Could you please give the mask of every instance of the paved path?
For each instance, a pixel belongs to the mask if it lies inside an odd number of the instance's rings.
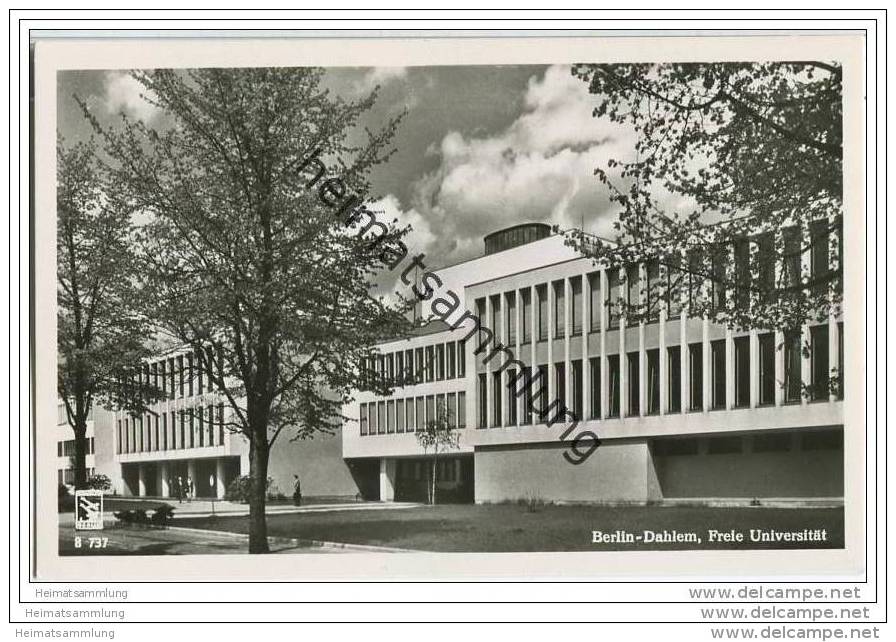
[[[175,508],[174,517],[204,517],[213,515],[224,516],[232,516],[249,515],[249,505],[227,501],[198,500],[179,502],[175,499],[150,499],[107,497],[105,501],[105,512],[110,514],[119,509],[115,504],[119,503],[126,504],[126,508],[133,508],[145,503],[148,514],[160,503],[168,503]],[[298,507],[290,504],[270,504],[266,506],[266,515],[282,514],[360,510],[390,510],[417,507],[423,504],[408,502],[338,502],[334,503],[309,504]]]

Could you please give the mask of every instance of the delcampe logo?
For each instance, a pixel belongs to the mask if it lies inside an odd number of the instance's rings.
[[[99,490],[75,490],[75,507],[76,511],[75,530],[103,530],[103,492]]]

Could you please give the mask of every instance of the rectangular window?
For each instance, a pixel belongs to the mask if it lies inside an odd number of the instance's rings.
[[[404,400],[400,399],[395,401],[395,411],[396,433],[402,433],[405,431],[405,415]]]
[[[514,291],[506,294],[506,308],[505,321],[506,331],[505,333],[507,346],[515,347],[517,336],[517,317],[516,294]]]
[[[812,400],[827,400],[830,390],[829,332],[827,324],[810,327],[810,350],[812,386]]]
[[[533,407],[532,409],[533,397],[533,388],[535,384],[532,380],[532,367],[524,367],[520,378],[514,385],[515,392],[521,397],[522,411],[520,425],[528,425],[532,423]]]
[[[608,323],[609,329],[614,329],[619,327],[621,316],[621,311],[622,285],[619,269],[611,269],[607,271],[608,283],[608,294],[606,302]]]
[[[588,275],[589,291],[589,323],[591,332],[598,332],[600,329],[601,298],[600,279],[600,272],[595,272]]]
[[[741,408],[750,406],[750,375],[751,371],[750,358],[750,338],[746,336],[734,338],[734,361],[735,391],[734,406]]]
[[[204,411],[202,407],[198,407],[196,410],[198,425],[198,443],[199,447],[203,447],[205,444],[205,422]]]
[[[400,387],[404,385],[404,355],[403,351],[396,352],[394,357],[395,361],[395,385]]]
[[[726,343],[724,339],[711,342],[711,351],[710,355],[711,359],[712,385],[712,409],[722,409],[726,407]]]
[[[218,440],[219,444],[224,445],[224,404],[219,404],[217,408],[218,414],[217,416],[218,420]]]
[[[578,335],[582,333],[583,317],[582,304],[583,306],[582,278],[578,276],[570,278],[571,294],[571,326],[573,335]]]
[[[208,441],[210,446],[215,446],[214,414],[214,406],[209,405],[207,409],[208,427]],[[223,445],[220,441],[217,445]]]
[[[405,367],[404,376],[404,385],[410,385],[415,381],[414,376],[414,353],[412,349],[409,349],[404,351],[404,369]]]
[[[194,409],[189,407],[188,411],[189,433],[189,447],[193,449],[196,445],[195,423]]]
[[[445,379],[445,344],[440,344],[435,347],[436,380],[441,381]]]
[[[546,423],[549,404],[552,400],[549,399],[549,370],[548,365],[543,364],[538,366],[537,382],[538,390],[535,394],[538,398],[537,409],[538,423]]]
[[[547,285],[540,285],[536,287],[537,305],[538,340],[543,341],[547,340],[548,330]]]
[[[185,384],[184,357],[182,356],[178,356],[177,359],[178,366],[177,367],[179,383],[178,387],[179,391],[179,396],[184,398]]]
[[[645,294],[646,296],[646,307],[647,323],[654,322],[659,320],[660,298],[660,268],[658,260],[652,260],[646,263],[645,268],[647,282]]]
[[[357,422],[361,428],[361,434],[366,436],[367,432],[367,404],[362,402],[361,407],[361,415]]]
[[[162,412],[161,417],[161,446],[162,450],[168,450],[169,446],[168,441],[168,433],[167,414]]]
[[[665,285],[665,291],[664,295],[667,308],[667,318],[672,319],[680,317],[682,309],[682,301],[681,294],[682,290],[683,274],[681,267],[681,260],[679,256],[675,255],[671,255],[666,258]]]
[[[385,434],[387,427],[386,405],[385,401],[379,401],[377,404],[377,434]]]
[[[122,452],[123,437],[122,430],[122,420],[118,419],[117,422],[117,441],[116,450],[117,454],[121,454]],[[58,454],[61,456],[61,453]]]
[[[621,404],[621,382],[620,359],[619,354],[607,355],[608,381],[609,387],[608,396],[609,402],[608,417],[619,417]]]
[[[454,379],[456,375],[456,348],[454,342],[450,342],[446,344],[446,348],[447,370],[446,375],[447,379]]]
[[[386,386],[393,387],[395,383],[395,361],[393,353],[389,353],[385,358],[386,364]]]
[[[390,434],[394,433],[396,424],[395,408],[395,404],[394,400],[388,400],[387,403],[387,428],[386,432]]]
[[[187,392],[188,396],[192,397],[194,393],[194,381],[195,377],[194,358],[192,353],[187,355],[186,354],[187,362]]]
[[[502,426],[502,410],[503,388],[501,380],[502,373],[496,372],[492,374],[492,404],[493,402],[492,426]]]
[[[770,301],[774,299],[776,288],[775,278],[776,260],[776,253],[773,233],[764,233],[753,238],[756,247],[751,260],[753,269],[757,272],[757,279],[754,286],[760,299],[766,301]]]
[[[638,416],[640,413],[640,397],[639,393],[640,379],[640,365],[638,352],[629,352],[627,355],[628,382],[628,405],[627,416]]]
[[[457,413],[457,399],[455,393],[448,393],[447,398],[447,419],[449,428],[453,429],[456,427]]]
[[[187,419],[185,411],[181,410],[180,413],[180,439],[179,441],[181,450],[187,448]]]
[[[435,399],[434,395],[427,395],[426,398],[426,427],[436,420],[435,407]]]
[[[406,432],[414,432],[416,424],[415,419],[414,398],[408,398],[405,403],[405,420]]]
[[[487,317],[486,302],[486,298],[480,298],[476,300],[476,314],[479,321],[478,330],[478,345],[483,345],[485,342],[485,328],[489,326]]]
[[[812,223],[810,227],[811,241],[811,252],[810,256],[812,286],[813,294],[822,295],[827,291],[828,281],[830,277],[830,232],[828,220],[820,220]]]
[[[703,410],[703,347],[702,343],[693,343],[688,346],[689,354],[689,411],[698,411]]]
[[[601,419],[601,381],[600,358],[596,357],[589,360],[590,366],[590,419]]]
[[[425,428],[426,424],[425,407],[424,408],[425,401],[423,397],[417,397],[415,404],[415,425],[417,430],[421,430]]]
[[[479,375],[479,385],[476,393],[479,403],[479,416],[476,423],[478,428],[488,428],[488,392],[487,388],[488,382],[484,373]]]
[[[501,295],[492,295],[489,299],[491,310],[491,316],[488,323],[489,328],[493,330],[496,338],[500,335],[502,324],[502,314]]]
[[[508,425],[513,426],[517,425],[517,398],[515,392],[516,387],[514,384],[517,372],[513,369],[509,369],[507,372],[507,381],[505,389],[507,397],[508,417]]]
[[[791,227],[783,230],[783,278],[786,288],[794,288],[799,286],[801,282],[802,260],[802,236],[800,228],[796,227]]]
[[[760,406],[774,405],[775,401],[775,343],[774,332],[760,334],[758,338],[759,346],[759,398],[758,402]]]
[[[142,452],[145,450],[144,437],[145,432],[144,425],[144,420],[142,415],[134,421],[140,422],[136,425],[138,426],[137,430],[139,431],[138,452]]]
[[[727,290],[728,269],[730,245],[726,244],[720,244],[714,248],[712,259],[712,305],[714,310],[721,310],[725,309],[727,302],[726,294]]]
[[[458,417],[457,424],[459,429],[466,428],[466,409],[465,392],[458,392]]]
[[[734,276],[736,305],[741,309],[749,309],[750,301],[751,275],[750,250],[750,243],[748,239],[744,238],[740,238],[734,242]]]
[[[669,413],[677,413],[681,412],[681,346],[672,346],[667,349],[667,380],[668,384],[667,393],[668,398],[667,403]]]
[[[441,421],[446,415],[447,411],[446,394],[440,394],[436,396],[436,403],[435,418]]]
[[[159,363],[159,368],[161,388],[161,392],[164,398],[168,396],[168,389],[166,367],[166,363],[164,360]]]
[[[376,402],[368,403],[368,411],[369,433],[371,435],[376,434],[378,430],[377,421],[378,417],[376,407]]]
[[[566,407],[566,388],[567,378],[565,364],[564,362],[558,362],[554,364],[555,380],[555,393],[554,398],[549,400],[549,403],[552,404],[556,401]]]
[[[177,436],[178,432],[177,415],[175,411],[170,411],[170,420],[169,424],[171,433],[170,446],[172,450],[176,450],[178,447],[178,443]]]
[[[582,360],[571,361],[572,410],[577,419],[583,419],[585,415],[583,411],[583,383]]]
[[[456,345],[457,351],[457,374],[458,378],[464,378],[465,376],[466,363],[465,342],[464,340],[459,340]]]
[[[522,310],[521,326],[522,330],[522,343],[529,343],[531,340],[531,333],[532,325],[531,320],[532,310],[531,291],[528,287],[521,292],[522,304],[521,306]]]
[[[425,362],[425,378],[426,382],[431,382],[435,380],[435,353],[434,346],[425,346],[426,361]]]
[[[564,281],[557,281],[553,283],[554,307],[554,338],[561,338],[565,337],[566,328],[565,305],[565,286]]]
[[[690,250],[687,255],[688,273],[688,304],[689,314],[694,315],[701,310],[701,301],[705,277],[704,257],[700,250]]]
[[[652,415],[660,413],[660,353],[659,349],[646,350],[646,365],[647,369],[646,390],[646,414]]]
[[[784,334],[784,364],[785,368],[784,372],[785,384],[785,401],[789,403],[798,402],[801,400],[802,381],[801,372],[802,363],[801,344],[801,339],[799,331],[791,331]]]
[[[195,359],[196,363],[198,394],[201,395],[204,393],[204,383],[202,355],[202,349],[199,349],[196,353]]]
[[[424,352],[423,348],[416,348],[415,353],[415,381],[418,383],[422,383],[424,380]]]

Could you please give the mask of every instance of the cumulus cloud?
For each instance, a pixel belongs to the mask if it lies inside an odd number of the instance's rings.
[[[392,81],[401,80],[407,77],[408,69],[405,67],[375,67],[368,70],[361,79],[356,82],[354,88],[355,92],[360,95],[366,94],[373,90],[377,85],[383,86]]]
[[[465,135],[456,131],[450,132],[429,152],[439,157],[439,168],[417,181],[409,214],[425,219],[429,230],[438,231],[426,239],[427,254],[440,257],[440,265],[481,255],[483,235],[501,228],[522,222],[544,222],[564,227],[581,226],[592,232],[610,235],[613,216],[606,189],[594,175],[595,167],[604,167],[610,158],[627,159],[632,155],[634,138],[629,130],[592,117],[595,102],[585,83],[573,77],[566,65],[548,68],[543,77],[530,78],[525,95],[523,112],[504,130],[488,135]]]
[[[142,85],[127,73],[115,71],[106,73],[104,81],[104,107],[109,114],[117,114],[123,112],[128,115],[148,122],[158,111],[141,96],[147,92]]]

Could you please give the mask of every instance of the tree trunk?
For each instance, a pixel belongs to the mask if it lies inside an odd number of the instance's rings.
[[[431,498],[430,502],[433,507],[436,503],[436,491],[437,493],[436,485],[437,463],[437,455],[438,454],[434,453],[432,464],[431,475],[431,492],[430,496]]]
[[[76,424],[73,428],[74,436],[74,485],[75,489],[83,489],[87,488],[86,456],[87,452],[86,419],[76,420]]]
[[[269,453],[266,438],[254,439],[250,444],[250,476],[249,519],[249,553],[269,553],[267,534],[265,508],[266,502],[267,476]],[[261,446],[257,445],[256,441],[261,442]]]

